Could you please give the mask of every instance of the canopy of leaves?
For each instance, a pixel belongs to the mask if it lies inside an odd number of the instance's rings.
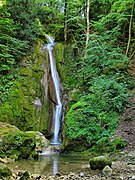
[[[7,0],[7,5],[4,5],[0,7],[0,90],[1,88],[0,95],[0,101],[5,101],[8,97],[9,92],[10,94],[10,88],[13,84],[14,79],[18,78],[17,77],[17,73],[19,65],[21,61],[21,58],[29,52],[30,45],[35,41],[37,37],[42,36],[42,27],[39,20],[36,16],[35,9],[36,7],[34,1],[30,0],[26,2],[22,0],[15,1],[13,0],[9,1]]]

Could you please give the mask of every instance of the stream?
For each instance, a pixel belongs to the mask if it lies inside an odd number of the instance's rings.
[[[30,171],[31,174],[37,174],[50,176],[52,175],[56,175],[57,173],[68,174],[72,172],[78,173],[83,172],[89,172],[89,161],[88,163],[89,157],[81,155],[57,155],[51,156],[53,155],[46,156],[42,156],[41,154],[38,161],[30,160],[21,160],[13,162],[8,164],[8,166],[14,170],[26,170]]]

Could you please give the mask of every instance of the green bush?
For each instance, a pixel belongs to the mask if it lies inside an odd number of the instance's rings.
[[[123,139],[119,137],[116,138],[110,143],[112,151],[113,150],[118,150],[122,149],[127,146],[127,142]]]
[[[128,58],[122,54],[122,50],[118,48],[112,47],[114,46],[107,41],[109,37],[93,34],[88,45],[87,55],[82,61],[78,74],[81,80],[78,86],[79,88],[77,97],[81,97],[75,101],[71,97],[69,105],[70,105],[65,118],[66,122],[66,136],[69,141],[81,141],[87,148],[91,148],[96,151],[109,152],[112,145],[110,144],[109,140],[110,136],[114,133],[118,125],[118,120],[119,114],[123,112],[126,106],[130,106],[127,100],[128,94],[128,84],[129,76],[127,76],[126,70],[128,62]]]

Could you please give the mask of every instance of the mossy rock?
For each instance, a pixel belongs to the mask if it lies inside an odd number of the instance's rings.
[[[4,164],[2,163],[0,163],[0,179],[6,179],[6,180],[10,179],[10,177],[12,174],[11,170]]]
[[[12,132],[5,135],[3,139],[2,137],[2,150],[6,156],[7,155],[8,157],[12,157],[12,155],[17,155],[19,159],[22,158],[22,159],[26,159],[30,157],[32,151],[34,151],[36,146],[36,142],[35,139],[34,139],[29,136],[24,132],[20,131],[16,132]]]
[[[30,176],[31,176],[29,171],[25,171],[20,178],[20,180],[27,180],[31,179]]]
[[[36,139],[31,135],[21,131],[16,127],[9,124],[0,122],[0,157],[4,157],[6,156],[12,158],[18,159],[19,158],[30,158],[34,151],[36,154],[35,148],[36,150]]]
[[[35,139],[36,139],[36,149],[37,151],[42,149],[43,147],[46,148],[49,146],[50,142],[50,141],[46,139],[44,135],[40,132],[36,131],[27,131],[26,133]]]
[[[0,121],[15,125],[17,127],[21,130],[24,131],[36,131],[45,132],[43,133],[50,131],[51,127],[52,111],[53,111],[51,102],[48,98],[48,85],[49,87],[48,80],[48,71],[49,67],[48,54],[46,53],[47,54],[41,52],[41,46],[44,42],[40,39],[38,39],[35,43],[33,47],[33,52],[31,48],[31,50],[21,61],[20,67],[17,72],[16,76],[17,76],[16,80],[14,82],[10,82],[14,84],[10,87],[10,89],[7,101],[3,102],[0,107]],[[37,105],[33,104],[36,99],[37,97],[41,102],[42,106],[40,110],[39,110]],[[46,74],[46,78],[44,78],[44,74]]]
[[[0,122],[0,140],[1,138],[1,137],[9,133],[14,132],[20,132],[20,130],[15,126],[11,125],[7,123]]]
[[[20,72],[21,75],[23,76],[27,76],[32,77],[32,69],[28,68],[22,68]]]
[[[29,131],[25,132],[21,131],[16,127],[12,125],[5,123],[0,122],[0,157],[5,158],[3,157],[8,157],[16,160],[17,159],[26,159],[30,158],[34,159],[38,159],[38,151],[42,149],[44,147],[48,147],[49,143],[50,144],[49,140],[47,140],[43,134],[37,131]]]
[[[110,168],[112,163],[111,160],[107,157],[103,156],[100,156],[96,157],[90,158],[89,162],[91,169],[95,170],[98,169],[102,170],[104,167],[108,165]]]
[[[77,139],[71,142],[67,139],[64,139],[64,140],[61,146],[61,152],[66,153],[67,153],[67,154],[71,152],[73,153],[76,152],[74,153],[79,153],[85,151],[87,147],[85,141],[77,140]]]

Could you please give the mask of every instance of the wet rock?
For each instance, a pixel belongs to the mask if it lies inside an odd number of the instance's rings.
[[[118,180],[123,180],[125,179],[121,176],[116,179]]]
[[[33,134],[33,132],[36,140],[36,150],[40,152],[41,154],[42,152],[42,147],[46,148],[47,147],[48,147],[50,143],[49,140],[46,139],[44,135],[40,132],[36,131],[27,131],[28,134]]]
[[[112,175],[111,180],[123,180],[125,179],[121,176],[113,176]]]
[[[38,174],[32,174],[31,176],[32,180],[38,180],[42,179],[42,176]],[[46,178],[46,176],[43,177]]]
[[[31,176],[29,171],[25,171],[20,178],[20,180],[27,180],[31,179],[30,176]]]
[[[102,171],[105,176],[109,176],[112,175],[112,170],[107,164],[107,167],[106,165]]]
[[[57,171],[56,176],[62,176],[62,173],[58,172]]]
[[[135,175],[133,175],[131,179],[131,180],[135,180]]]
[[[107,165],[111,167],[112,162],[111,161],[111,160],[104,156],[97,156],[99,157],[94,157],[89,160],[89,162],[91,169],[96,170],[97,169],[101,169],[102,170],[106,165],[107,167]]]
[[[8,179],[12,174],[12,172],[5,164],[1,163],[0,164],[0,179],[7,178]]]
[[[81,172],[80,175],[80,177],[83,177],[87,174],[85,172]]]

